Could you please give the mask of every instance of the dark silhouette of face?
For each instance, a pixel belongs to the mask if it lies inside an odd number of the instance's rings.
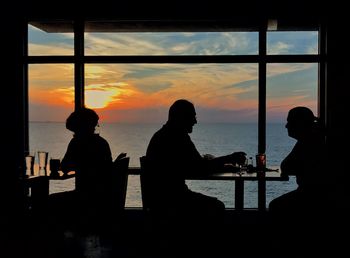
[[[197,123],[196,114],[194,107],[192,108],[194,109],[189,110],[188,114],[189,115],[185,117],[184,122],[184,127],[187,133],[191,133],[193,130],[193,126]]]
[[[188,133],[190,133],[193,131],[193,127],[197,122],[196,116],[196,112],[193,104],[186,100],[182,100],[182,99],[174,102],[174,104],[170,107],[169,112],[169,117],[168,121],[177,127],[182,129]]]
[[[288,131],[288,135],[293,138],[298,140],[304,137],[310,133],[312,131],[313,125],[315,118],[311,110],[305,107],[295,107],[289,111],[287,118],[287,124],[284,126],[286,127]]]

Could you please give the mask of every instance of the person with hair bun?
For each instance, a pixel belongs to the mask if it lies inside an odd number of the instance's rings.
[[[94,131],[98,125],[99,117],[94,110],[87,108],[80,108],[71,113],[66,120],[66,128],[74,133],[73,137],[69,143],[65,154],[61,163],[61,169],[66,174],[71,171],[75,171],[75,190],[66,195],[65,201],[70,198],[70,202],[74,209],[82,215],[81,218],[88,220],[84,225],[99,226],[106,216],[107,210],[110,206],[109,200],[110,196],[112,168],[112,156],[109,144],[105,139]]]
[[[81,108],[70,114],[66,121],[66,128],[74,133],[63,159],[61,166],[63,172],[66,173],[73,171],[77,172],[76,177],[76,190],[86,192],[91,192],[96,186],[97,188],[101,177],[104,177],[104,174],[109,173],[110,167],[112,163],[112,156],[109,144],[105,139],[95,132],[95,130],[98,125],[99,116],[97,114],[94,110],[86,108]]]
[[[325,132],[318,119],[308,107],[298,106],[289,110],[285,127],[287,128],[289,137],[296,139],[296,143],[290,153],[284,159],[281,163],[281,176],[295,176],[297,185],[297,189],[291,191],[276,198],[269,203],[269,211],[273,214],[278,214],[279,219],[286,219],[286,216],[294,217],[299,215],[304,216],[310,212],[314,212],[327,205],[327,197],[330,190],[331,183],[327,174],[329,170],[328,158],[325,139]]]

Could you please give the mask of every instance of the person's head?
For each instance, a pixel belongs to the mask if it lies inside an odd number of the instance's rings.
[[[80,108],[82,109],[78,109],[70,114],[66,121],[66,128],[76,134],[93,134],[95,130],[95,128],[98,124],[99,117],[95,111],[91,109],[85,108]]]
[[[301,106],[300,106],[292,108],[288,113],[286,127],[288,131],[288,135],[293,138],[298,139],[299,139],[304,136],[309,134],[315,127],[315,125],[317,121],[317,117],[314,116],[313,112],[309,108]]]
[[[193,125],[197,123],[196,116],[196,112],[193,104],[187,100],[183,99],[179,99],[174,102],[169,109],[168,118],[169,123],[175,125],[180,128],[183,128],[187,133],[191,133],[192,131]]]

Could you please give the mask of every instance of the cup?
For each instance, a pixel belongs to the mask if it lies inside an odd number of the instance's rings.
[[[258,170],[264,170],[266,167],[266,154],[262,153],[260,153],[256,155],[256,166]]]
[[[25,158],[26,170],[26,174],[24,175],[29,176],[33,176],[34,174],[34,165],[35,157],[31,155],[27,155]]]
[[[39,167],[39,176],[47,176],[47,164],[48,156],[48,152],[42,151],[38,151]]]
[[[50,169],[50,176],[53,177],[57,177],[59,176],[59,172],[58,172],[60,168],[60,159],[53,159],[51,158],[49,163]]]

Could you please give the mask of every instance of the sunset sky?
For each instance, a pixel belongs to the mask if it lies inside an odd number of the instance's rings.
[[[186,98],[195,104],[200,122],[257,122],[258,96],[257,80],[258,64],[85,64],[85,101],[87,106],[96,109],[104,122],[158,122],[166,119],[168,109],[172,102],[180,98]],[[257,32],[189,33],[85,33],[85,55],[232,55],[243,54],[247,55],[258,54],[258,36]],[[74,107],[74,64],[30,64],[29,69],[29,116],[31,121],[64,121]],[[269,122],[285,122],[286,112],[293,106],[300,105],[309,106],[316,114],[317,98],[317,64],[301,64],[268,64],[267,69],[267,118]],[[268,54],[317,54],[317,46],[318,36],[317,32],[269,32],[268,37]],[[73,55],[73,33],[45,33],[29,25],[29,55]]]

